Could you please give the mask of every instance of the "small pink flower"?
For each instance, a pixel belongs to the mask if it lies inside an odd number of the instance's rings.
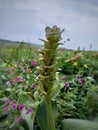
[[[21,111],[26,107],[24,105],[19,105],[19,110]]]
[[[64,86],[67,88],[71,87],[70,86],[68,82],[64,82]]]
[[[20,79],[16,77],[16,78],[13,79],[13,84],[15,85],[19,80]]]
[[[3,70],[8,71],[8,68],[7,67]]]
[[[83,86],[84,82],[84,79],[80,78],[78,79],[80,80],[78,80],[80,84],[82,84]]]
[[[32,64],[35,68],[37,66],[37,62],[35,61],[31,61],[31,66]]]
[[[38,84],[35,84],[34,87],[34,89],[38,89]]]
[[[22,77],[17,77],[13,79],[13,83],[15,86],[16,83],[25,81],[26,80]]]
[[[22,122],[23,119],[21,115],[20,117],[19,115],[18,120],[19,123]]]
[[[30,114],[32,111],[31,107],[30,109],[29,107],[26,112],[26,115]]]
[[[10,104],[10,100],[8,99],[7,98],[5,102],[7,106],[8,105]]]
[[[14,71],[16,69],[13,67],[12,66],[11,71]]]
[[[6,106],[4,106],[4,112],[7,113],[8,113],[9,108],[8,105]]]
[[[66,77],[64,76],[61,77],[62,80],[66,80]]]
[[[13,104],[12,105],[12,110],[15,110],[17,108],[17,104],[15,103]]]
[[[8,86],[11,86],[10,80],[9,82],[8,80],[5,84]]]

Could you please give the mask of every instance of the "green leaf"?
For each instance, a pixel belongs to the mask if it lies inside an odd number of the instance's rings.
[[[62,121],[62,126],[63,130],[98,130],[98,124],[94,122],[86,120],[76,119],[66,119]]]
[[[26,104],[33,103],[34,102],[32,98],[26,93],[21,93],[20,95],[19,93],[19,98],[18,103],[21,104],[28,105]]]
[[[37,117],[39,125],[41,129],[42,130],[50,130],[49,122],[47,112],[46,104],[44,98],[43,98],[40,103],[37,110]],[[57,118],[57,105],[55,101],[51,101],[52,108],[54,119],[55,117],[55,121]]]
[[[47,26],[45,29],[46,34],[50,34],[51,32],[51,28]]]
[[[51,97],[53,98],[57,98],[55,97],[59,94],[61,87],[60,89],[60,85],[56,85],[52,87],[54,88],[51,89]]]
[[[38,122],[40,126],[41,130],[50,130],[48,118],[47,114],[47,110],[46,106],[45,101],[43,98],[39,105],[37,111],[37,116]]]
[[[56,101],[52,100],[51,103],[52,107],[53,115],[56,121],[58,113],[57,109],[57,105]]]

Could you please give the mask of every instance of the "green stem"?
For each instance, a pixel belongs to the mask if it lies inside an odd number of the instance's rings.
[[[55,126],[55,122],[52,109],[51,102],[51,98],[49,96],[45,96],[46,105],[47,109],[48,118],[49,120],[50,130],[56,130]]]

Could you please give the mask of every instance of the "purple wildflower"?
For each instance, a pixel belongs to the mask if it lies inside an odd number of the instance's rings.
[[[15,103],[13,104],[12,105],[12,110],[15,110],[17,108],[17,104]]]
[[[24,105],[19,105],[19,110],[21,111],[26,107]]]
[[[8,71],[9,69],[7,67],[3,70]]]
[[[78,80],[80,84],[81,82],[82,86],[84,83],[84,79],[80,78]]]
[[[15,85],[19,80],[19,78],[17,77],[13,79],[13,84]]]
[[[34,89],[37,89],[38,88],[38,84],[35,84],[34,87]]]
[[[10,86],[11,86],[10,80],[9,82],[8,80],[5,84],[9,87]]]
[[[7,98],[5,102],[7,106],[8,105],[10,104],[10,100],[8,99]]]
[[[13,67],[12,66],[11,71],[14,71],[16,69]]]
[[[8,110],[9,108],[7,104],[5,107],[4,105],[4,112],[7,113],[8,113]]]
[[[84,79],[82,78],[78,75],[76,75],[76,77],[79,83],[83,85],[84,83]]]
[[[16,83],[25,81],[25,79],[21,77],[17,77],[13,79],[13,83],[15,86]]]
[[[32,111],[31,107],[30,109],[29,107],[26,112],[26,115],[30,114]]]
[[[31,61],[31,66],[32,64],[35,68],[37,66],[37,62],[35,61]]]
[[[64,76],[61,77],[62,80],[66,80],[66,77]]]
[[[19,123],[22,122],[23,119],[21,115],[20,117],[19,115],[18,120]]]
[[[70,86],[68,82],[64,82],[64,86],[67,88],[71,87]]]

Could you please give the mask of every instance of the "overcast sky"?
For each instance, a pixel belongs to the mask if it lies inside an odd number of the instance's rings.
[[[70,41],[64,43],[64,47],[71,49],[76,49],[80,46],[81,49],[85,48],[88,49],[90,48],[90,44],[92,44],[92,49],[94,50],[98,50],[98,0],[0,0],[0,38],[5,39],[21,41],[23,40],[29,42],[37,43],[38,44],[42,44],[42,42],[37,39],[41,38],[45,39],[45,34],[44,30],[46,26],[50,26],[51,28],[54,24],[55,25],[59,26],[61,29],[65,28],[65,30],[61,37],[63,38],[62,42],[66,41],[67,38],[70,38]]]

